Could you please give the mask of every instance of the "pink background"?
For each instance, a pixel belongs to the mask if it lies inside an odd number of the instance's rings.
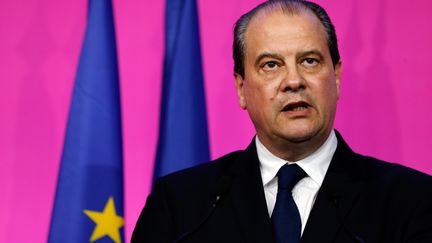
[[[87,0],[18,0],[12,1],[0,0],[0,238],[0,242],[46,242],[72,87],[85,26]],[[368,1],[346,0],[320,0],[334,20],[338,32],[343,63],[342,95],[339,104],[336,126],[355,151],[407,165],[432,175],[432,166],[429,162],[432,131],[432,112],[429,107],[432,103],[431,58],[432,29],[430,23],[431,2],[427,0],[388,0]],[[160,0],[114,0],[121,82],[124,128],[126,231],[128,240],[149,190],[157,139],[163,51],[163,26],[164,2]],[[244,148],[253,136],[253,129],[246,113],[239,108],[236,100],[232,73],[231,46],[231,34],[234,21],[244,12],[260,1],[242,0],[199,0],[203,57],[211,150],[213,159],[232,150]]]

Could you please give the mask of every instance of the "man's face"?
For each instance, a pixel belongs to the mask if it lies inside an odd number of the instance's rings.
[[[244,62],[245,72],[244,79],[236,73],[236,86],[241,107],[247,110],[256,129],[258,137],[271,152],[278,154],[277,150],[288,144],[304,144],[304,146],[320,146],[328,136],[332,128],[336,110],[336,104],[339,96],[340,62],[334,67],[327,44],[324,28],[316,16],[308,12],[291,15],[284,14],[280,10],[256,15],[250,22],[245,34],[246,53]]]

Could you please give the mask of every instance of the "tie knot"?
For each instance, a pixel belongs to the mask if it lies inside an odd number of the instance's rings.
[[[290,165],[286,164],[280,168],[277,174],[278,178],[278,186],[279,190],[287,190],[291,191],[296,184],[300,180],[304,177],[306,176],[306,174],[301,167],[300,167],[296,164],[292,164]]]

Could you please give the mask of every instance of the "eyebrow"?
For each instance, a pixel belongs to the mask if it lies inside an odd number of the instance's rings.
[[[262,59],[269,58],[277,59],[281,60],[285,59],[282,57],[284,56],[274,53],[265,52],[261,54],[256,58],[255,65],[256,66],[258,66]]]
[[[322,59],[323,61],[324,57],[323,54],[319,51],[314,49],[313,50],[302,52],[297,56],[299,57],[303,57],[311,55],[317,55],[321,61]]]

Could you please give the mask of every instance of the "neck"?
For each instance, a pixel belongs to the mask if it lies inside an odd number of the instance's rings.
[[[280,158],[291,162],[295,162],[303,159],[307,157],[313,153],[321,147],[326,141],[330,135],[330,133],[333,131],[331,130],[322,136],[316,136],[310,139],[306,139],[301,141],[292,141],[285,139],[277,139],[268,141],[265,136],[260,136],[257,134],[259,140],[271,153]]]

